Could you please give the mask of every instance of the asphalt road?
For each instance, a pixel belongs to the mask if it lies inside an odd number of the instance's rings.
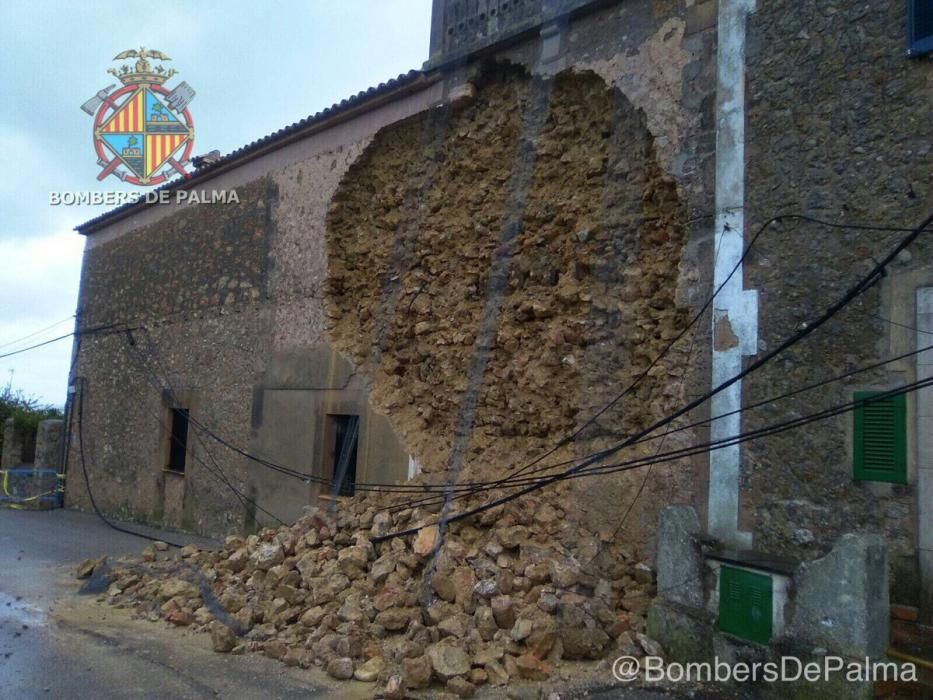
[[[21,511],[0,509],[0,698],[288,698],[341,697],[317,672],[290,668],[257,655],[233,656],[212,653],[207,636],[168,629],[163,626],[130,618],[126,611],[114,610],[87,597],[76,595],[75,563],[85,558],[139,552],[148,541],[112,530],[94,516],[70,511]],[[211,544],[201,539],[171,535],[178,541]]]
[[[373,685],[351,682],[337,685],[318,670],[293,669],[256,654],[233,656],[213,653],[208,636],[133,618],[129,613],[77,594],[80,583],[74,576],[77,561],[106,554],[113,556],[140,552],[149,541],[112,530],[93,515],[69,511],[21,511],[0,509],[0,699],[65,698],[149,698],[161,700],[196,698],[254,699],[371,698],[377,689]],[[720,690],[642,688],[613,684],[608,677],[600,683],[584,682],[560,689],[562,700],[622,698],[626,700],[694,699],[747,697]],[[504,689],[484,688],[477,696],[537,700],[538,688],[515,686]],[[215,544],[205,539],[162,533],[180,544],[195,542],[204,548]],[[159,531],[130,526],[158,537]]]

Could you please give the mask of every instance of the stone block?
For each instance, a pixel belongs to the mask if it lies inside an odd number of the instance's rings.
[[[884,656],[888,646],[890,612],[887,547],[880,535],[865,533],[849,533],[840,538],[830,552],[823,558],[801,564],[794,577],[796,593],[785,635],[797,643],[826,648],[829,652],[858,658]]]
[[[26,449],[26,441],[24,436],[20,432],[16,430],[13,418],[8,418],[3,425],[3,444],[2,455],[0,455],[0,469],[7,469],[22,464],[24,461]]]
[[[50,419],[39,422],[37,432],[34,465],[36,469],[59,469],[61,464],[64,428],[64,421],[59,419]]]
[[[698,609],[704,608],[703,573],[703,558],[697,537],[701,532],[700,522],[695,509],[689,506],[680,505],[667,507],[662,511],[657,539],[657,573],[658,596],[663,600]]]
[[[656,599],[649,609],[647,620],[647,631],[649,636],[660,643],[669,659],[680,661],[713,661],[713,653],[714,621],[708,613],[691,609],[675,604]]]

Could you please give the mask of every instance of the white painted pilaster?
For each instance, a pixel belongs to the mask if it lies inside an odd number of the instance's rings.
[[[755,0],[719,0],[718,51],[716,183],[716,235],[713,289],[719,289],[741,259],[745,241],[745,56],[747,15],[755,8]],[[757,291],[744,289],[743,268],[739,267],[718,294],[713,305],[712,386],[717,386],[741,372],[743,356],[757,353]],[[741,457],[740,445],[710,452],[708,511],[708,532],[729,546],[744,549],[752,546],[751,533],[739,531],[739,484]],[[740,410],[742,402],[742,382],[737,382],[711,400],[711,416]],[[711,437],[713,441],[738,434],[741,429],[741,415],[737,413],[711,423]]]
[[[922,388],[916,394],[917,478],[917,518],[918,542],[922,587],[924,594],[922,603],[924,618],[933,621],[933,388]],[[916,294],[916,337],[917,349],[933,345],[933,287],[919,288]],[[916,355],[917,381],[933,377],[933,349]]]

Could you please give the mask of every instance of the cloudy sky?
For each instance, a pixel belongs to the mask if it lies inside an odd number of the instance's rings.
[[[76,225],[105,211],[106,207],[54,207],[49,205],[49,192],[138,190],[111,177],[99,184],[91,136],[92,120],[79,107],[99,90],[115,82],[106,70],[124,63],[111,60],[118,52],[142,46],[158,49],[174,59],[168,64],[180,72],[169,87],[184,79],[198,92],[190,108],[198,129],[195,154],[217,149],[226,153],[364,89],[419,66],[427,58],[431,0],[295,0],[266,3],[238,0],[200,0],[196,2],[82,1],[0,0],[0,151],[3,155],[0,183],[0,355],[71,332],[77,296],[84,239],[72,230]],[[65,340],[31,351],[0,359],[0,383],[7,383],[49,403],[64,402],[71,343]]]

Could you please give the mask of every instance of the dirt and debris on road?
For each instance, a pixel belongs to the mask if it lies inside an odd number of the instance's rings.
[[[117,557],[139,550],[146,540],[112,530],[93,515],[64,510],[35,512],[0,509],[0,697],[21,700],[85,697],[121,699],[183,700],[216,697],[250,700],[257,697],[300,699],[319,697],[353,697],[353,684],[340,684],[340,688],[320,670],[289,668],[259,655],[233,657],[214,653],[206,636],[157,625],[135,618],[130,611],[99,604],[94,596],[76,595],[75,561],[96,552],[106,551]],[[185,541],[197,540],[202,546],[210,546],[208,541],[175,534]],[[366,697],[371,687],[357,684]]]
[[[425,525],[415,537],[394,539],[373,546],[370,536],[428,519],[426,513],[409,510],[392,513],[359,503],[338,514],[315,508],[289,528],[269,529],[248,537],[229,537],[220,551],[203,551],[192,545],[174,551],[159,543],[145,548],[139,557],[84,562],[78,569],[88,589],[117,608],[130,609],[139,618],[208,633],[214,650],[224,654],[263,654],[290,667],[323,669],[331,679],[369,684],[370,691],[388,698],[430,688],[469,698],[479,690],[526,685],[535,689],[591,679],[611,680],[609,662],[620,654],[636,656],[660,653],[659,645],[645,635],[645,613],[654,592],[653,571],[618,543],[605,544],[579,529],[567,533],[561,512],[552,505],[526,502],[452,526],[440,543],[437,526]]]

